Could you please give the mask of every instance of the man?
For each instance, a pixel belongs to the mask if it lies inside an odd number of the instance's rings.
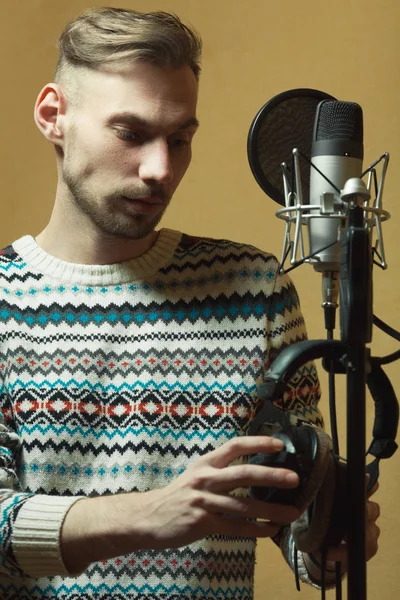
[[[60,39],[60,57],[54,81],[40,92],[35,108],[36,125],[56,151],[58,182],[53,212],[46,228],[35,238],[26,235],[3,251],[1,333],[2,412],[1,595],[2,599],[96,599],[252,598],[255,538],[276,536],[289,563],[293,565],[293,546],[288,528],[283,527],[299,517],[297,508],[265,503],[249,497],[249,486],[297,487],[299,480],[295,472],[245,463],[249,454],[278,452],[283,445],[270,437],[246,437],[248,426],[259,406],[256,387],[272,360],[286,345],[305,339],[304,325],[293,283],[277,273],[277,259],[254,248],[221,240],[198,239],[167,229],[155,230],[191,160],[191,142],[198,126],[196,108],[201,44],[199,38],[173,15],[103,8],[87,11],[66,27]],[[323,425],[318,408],[319,389],[315,368],[309,364],[297,373],[287,394],[276,403],[291,416],[292,423]],[[368,558],[376,552],[378,505],[368,502]],[[318,582],[319,568],[299,553],[301,579]],[[331,550],[330,559],[345,559],[345,548]]]

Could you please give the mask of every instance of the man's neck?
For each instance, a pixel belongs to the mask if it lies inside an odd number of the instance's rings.
[[[119,238],[96,233],[91,235],[86,233],[81,235],[75,230],[65,231],[60,235],[59,231],[50,224],[35,238],[39,246],[50,255],[63,261],[80,264],[90,264],[94,265],[118,263],[136,258],[148,252],[158,238],[158,232],[154,231],[144,238],[136,240]]]

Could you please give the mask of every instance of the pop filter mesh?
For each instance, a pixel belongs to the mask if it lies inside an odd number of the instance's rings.
[[[320,101],[334,98],[326,93],[310,89],[296,89],[279,94],[266,103],[256,116],[251,126],[248,138],[248,158],[252,172],[262,189],[275,201],[284,206],[285,202],[281,164],[284,161],[290,168],[292,161],[292,151],[296,147],[310,160],[314,123],[317,107]],[[310,179],[310,165],[305,161],[301,159],[300,164],[303,198],[303,204],[308,203]]]

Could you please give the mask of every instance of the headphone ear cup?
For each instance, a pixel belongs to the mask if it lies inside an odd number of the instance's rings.
[[[292,535],[297,548],[303,552],[311,553],[316,552],[325,547],[339,545],[344,536],[345,508],[346,465],[338,461],[329,450],[325,472],[314,470],[312,476],[319,480],[319,485],[314,499],[298,520],[291,524]],[[326,440],[322,440],[325,446]]]
[[[332,445],[330,437],[323,431],[314,427],[310,427],[313,435],[316,439],[316,451],[311,470],[309,472],[305,483],[300,489],[296,499],[295,506],[301,510],[306,510],[314,500],[325,478],[327,469],[329,468],[332,454]],[[294,432],[298,431],[303,428],[294,428]]]
[[[250,488],[251,497],[268,502],[296,506],[301,510],[307,508],[314,498],[320,484],[322,475],[325,471],[331,448],[329,437],[315,427],[305,425],[301,427],[289,426],[282,426],[274,431],[263,427],[258,433],[269,435],[282,440],[286,448],[279,453],[267,454],[260,453],[249,458],[249,463],[273,467],[290,469],[298,473],[300,480],[299,485],[295,488],[286,489],[271,487],[256,486]]]

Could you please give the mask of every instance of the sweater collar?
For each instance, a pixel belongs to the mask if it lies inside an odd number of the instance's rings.
[[[158,270],[170,263],[174,253],[179,244],[182,234],[174,230],[162,228],[154,245],[144,254],[138,257],[124,262],[107,265],[92,265],[71,263],[55,258],[42,249],[31,235],[25,235],[12,244],[14,249],[28,266],[33,269],[63,282],[74,283],[81,285],[113,285],[127,283],[132,281],[144,279],[155,274]]]

